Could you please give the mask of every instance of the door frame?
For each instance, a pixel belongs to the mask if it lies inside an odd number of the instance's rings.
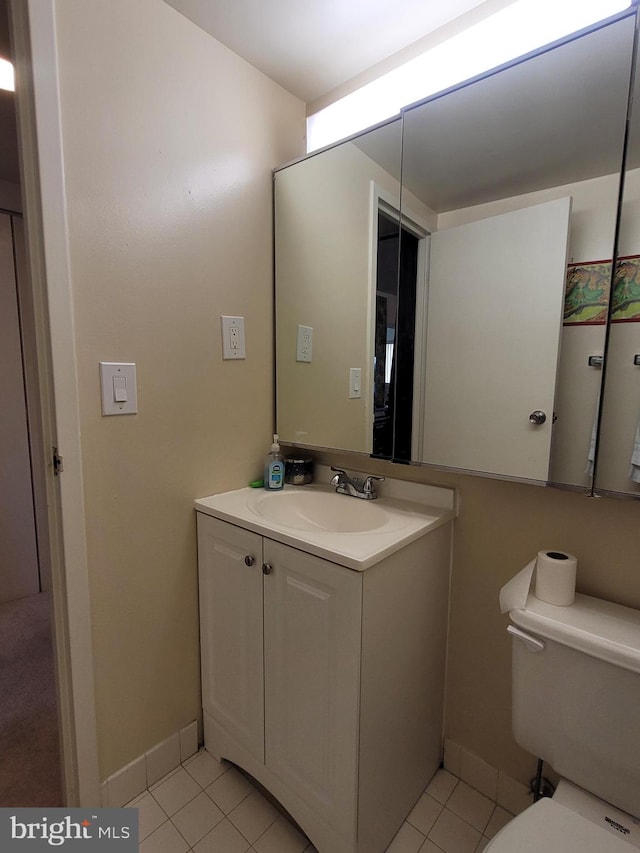
[[[67,219],[55,21],[55,0],[9,0],[9,13],[16,68],[16,99],[27,258],[35,319],[36,375],[28,378],[39,388],[41,437],[40,452],[34,462],[44,474],[48,536],[40,549],[50,563],[53,606],[53,627],[65,806],[100,806],[100,792],[89,591],[76,360]],[[59,475],[54,471],[53,447],[64,457],[64,472]]]
[[[370,184],[369,217],[369,238],[368,329],[366,345],[367,349],[367,372],[363,382],[365,406],[367,453],[371,454],[374,419],[373,402],[373,382],[375,346],[378,231],[378,212],[382,211],[395,220],[418,239],[418,263],[416,277],[416,308],[414,354],[414,379],[413,402],[412,461],[418,460],[422,444],[424,413],[424,388],[420,378],[423,374],[426,349],[426,331],[428,292],[428,267],[431,230],[424,218],[419,212],[403,203],[390,192],[372,180]]]

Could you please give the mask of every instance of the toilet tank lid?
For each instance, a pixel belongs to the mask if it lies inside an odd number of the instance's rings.
[[[562,607],[543,602],[530,593],[524,610],[510,610],[510,618],[518,627],[628,670],[640,673],[640,611],[589,596],[577,594],[574,604]]]

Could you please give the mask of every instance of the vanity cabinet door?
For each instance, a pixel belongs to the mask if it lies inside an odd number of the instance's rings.
[[[198,537],[203,708],[245,748],[260,761],[264,761],[263,606],[262,539],[259,535],[208,516],[198,513]]]
[[[271,568],[264,581],[265,678],[266,732],[265,756],[267,767],[285,784],[303,798],[316,813],[347,838],[355,837],[356,809],[362,583],[362,575],[271,540],[264,540],[264,560]]]

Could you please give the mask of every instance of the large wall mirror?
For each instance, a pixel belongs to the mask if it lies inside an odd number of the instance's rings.
[[[282,440],[299,446],[339,449],[391,459],[535,482],[549,482],[589,489],[592,485],[611,272],[624,145],[635,16],[631,13],[405,110],[401,118],[275,172],[275,227],[277,426]]]

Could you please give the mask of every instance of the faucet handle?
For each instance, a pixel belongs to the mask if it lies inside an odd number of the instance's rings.
[[[347,476],[345,470],[332,466],[331,467],[331,471],[335,472],[334,476],[331,478],[330,483],[331,486],[337,486],[343,481],[343,477]]]
[[[376,476],[370,475],[365,478],[363,485],[363,490],[365,494],[375,494],[375,490],[374,481],[383,481],[386,479],[382,476]]]

